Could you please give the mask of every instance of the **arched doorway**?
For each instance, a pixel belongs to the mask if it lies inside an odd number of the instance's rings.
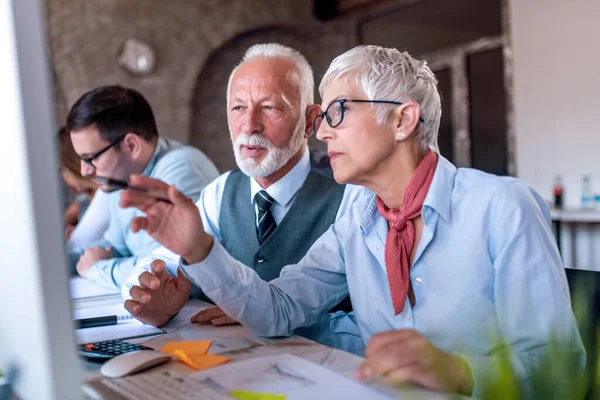
[[[302,33],[297,32],[284,28],[268,28],[241,34],[215,51],[209,59],[199,75],[192,100],[192,109],[190,136],[189,143],[205,152],[213,161],[221,172],[236,168],[226,117],[226,89],[229,76],[233,68],[240,60],[247,48],[255,44],[276,42],[296,49],[303,53],[313,68],[315,75],[315,86],[319,81],[331,59],[323,59],[315,40]],[[323,148],[323,144],[311,138],[311,146]],[[317,92],[314,101],[319,101]]]

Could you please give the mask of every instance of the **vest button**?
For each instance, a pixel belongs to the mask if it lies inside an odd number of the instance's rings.
[[[259,263],[263,263],[267,260],[261,255],[257,257],[257,262]]]

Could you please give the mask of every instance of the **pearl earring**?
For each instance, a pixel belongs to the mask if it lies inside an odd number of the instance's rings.
[[[399,132],[396,134],[398,138],[403,138],[407,135],[403,132]]]

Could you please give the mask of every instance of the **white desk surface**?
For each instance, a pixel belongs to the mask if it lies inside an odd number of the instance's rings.
[[[340,350],[328,347],[298,336],[278,339],[259,338],[252,334],[245,328],[240,325],[217,327],[211,325],[191,324],[191,323],[174,331],[158,336],[134,339],[127,339],[127,341],[142,344],[159,351],[167,342],[180,341],[213,340],[209,354],[219,347],[220,342],[227,346],[232,341],[240,342],[247,341],[248,347],[227,352],[219,352],[219,354],[230,358],[232,362],[265,356],[289,353],[305,358],[343,375],[353,379],[357,367],[362,362],[362,358]],[[92,379],[100,376],[99,371],[101,364],[84,362],[87,378]],[[191,373],[195,371],[181,362],[172,361],[161,368],[173,368],[182,373]]]
[[[163,335],[127,340],[136,343],[142,343],[159,351],[165,343],[172,341],[190,341],[211,339],[213,343],[208,353],[217,353],[230,358],[232,362],[273,355],[288,353],[304,358],[355,381],[355,373],[357,368],[363,360],[362,358],[338,349],[331,348],[298,336],[273,339],[258,337],[242,326],[236,325],[217,327],[210,325],[190,323]],[[447,399],[449,396],[416,389],[393,390],[386,387],[379,386],[378,388],[389,393],[391,398],[402,398],[437,399]],[[159,369],[172,369],[185,374],[189,374],[196,371],[177,361],[172,361],[166,364],[150,370],[155,371]],[[100,378],[100,364],[88,362],[83,362],[87,381]],[[247,342],[246,348],[224,352],[219,352],[219,347],[230,346],[239,342]]]

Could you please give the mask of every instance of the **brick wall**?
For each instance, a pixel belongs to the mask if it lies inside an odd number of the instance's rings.
[[[222,172],[234,165],[225,116],[225,89],[228,75],[246,48],[255,43],[276,41],[296,48],[304,53],[313,66],[317,85],[329,63],[335,56],[357,44],[356,20],[347,19],[324,23],[312,18],[311,0],[46,0],[47,24],[55,85],[56,111],[59,123],[64,121],[69,108],[84,92],[101,85],[119,84],[137,89],[145,95],[153,106],[161,135],[198,146],[213,159]],[[149,76],[135,77],[124,71],[117,63],[117,56],[124,41],[131,37],[141,38],[153,46],[157,57],[156,67]]]

